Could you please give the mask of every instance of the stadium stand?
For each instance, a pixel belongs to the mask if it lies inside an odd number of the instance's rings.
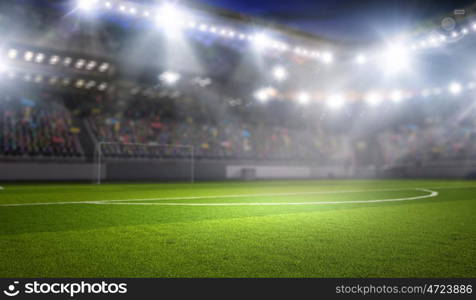
[[[80,159],[85,157],[78,136],[80,129],[74,125],[73,119],[70,112],[64,106],[61,99],[55,99],[55,97],[49,94],[43,94],[36,98],[32,98],[4,95],[0,96],[0,154],[3,159],[18,159],[22,158],[31,159],[43,159],[47,158],[64,159]]]
[[[451,161],[470,160],[476,160],[476,115],[474,110],[466,110],[463,119],[453,115],[447,116],[443,119],[439,118],[430,118],[423,124],[402,124],[392,130],[387,131],[379,135],[379,141],[381,150],[385,158],[385,165],[395,165],[419,162]]]
[[[379,109],[377,114],[385,121],[377,125],[361,125],[376,120],[361,103],[349,101],[345,111],[334,118],[322,104],[323,98],[305,108],[291,102],[284,104],[291,96],[285,95],[271,103],[261,104],[253,99],[254,81],[270,82],[269,78],[256,71],[255,61],[248,56],[242,43],[202,34],[187,36],[202,66],[201,74],[194,67],[181,73],[183,81],[174,88],[156,83],[158,75],[165,70],[162,59],[153,67],[143,59],[154,53],[160,57],[166,52],[161,46],[165,41],[158,38],[136,53],[127,48],[144,29],[140,26],[124,26],[123,21],[112,17],[106,21],[96,22],[94,33],[90,32],[79,16],[64,19],[54,10],[44,10],[26,5],[12,5],[7,13],[1,12],[0,22],[13,25],[5,38],[11,44],[4,47],[11,60],[17,64],[11,71],[2,74],[8,84],[23,86],[28,93],[17,94],[6,91],[0,94],[0,155],[3,160],[15,160],[69,159],[93,161],[97,142],[141,143],[153,146],[165,144],[194,146],[196,159],[221,160],[304,161],[369,165],[390,168],[400,165],[435,161],[474,160],[476,151],[476,114],[471,101],[467,99],[449,110],[444,107],[447,98],[427,103],[420,98],[418,105],[422,113],[412,116],[413,106],[400,114]],[[103,154],[105,159],[179,159],[188,157],[188,152],[174,148],[134,148],[114,144],[104,145]],[[296,65],[303,78],[296,78],[293,84],[315,71],[304,57],[291,56],[290,72]],[[265,53],[261,58],[264,65],[286,64],[286,60],[276,55]],[[320,70],[325,78],[331,78],[327,70]]]
[[[197,120],[190,115],[185,116],[185,120],[165,118],[160,114],[160,103],[153,108],[136,103],[121,116],[113,116],[105,117],[104,114],[91,116],[88,120],[96,141],[128,143],[136,143],[154,145],[166,144],[175,145],[194,145],[196,158],[219,159],[231,159],[300,160],[323,159],[331,159],[331,155],[336,153],[330,147],[339,148],[339,139],[334,137],[331,143],[324,142],[324,134],[319,134],[311,129],[305,129],[297,130],[260,123],[256,124],[247,123],[239,120],[219,119],[214,122]],[[117,158],[123,157],[167,157],[171,158],[187,155],[183,153],[137,153],[126,147],[117,144],[105,146],[105,156]],[[148,151],[145,149],[136,149],[134,151]]]

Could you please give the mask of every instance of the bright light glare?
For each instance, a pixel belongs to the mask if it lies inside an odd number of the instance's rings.
[[[281,66],[276,66],[273,70],[273,76],[276,80],[281,81],[285,80],[287,78],[288,74],[285,68]]]
[[[98,0],[78,0],[78,5],[76,6],[82,10],[88,11],[90,10],[96,5],[97,1]]]
[[[164,72],[160,77],[161,80],[168,85],[172,85],[176,84],[179,80],[181,75],[175,72],[167,71],[168,72]]]
[[[166,30],[171,30],[171,31],[179,29],[184,20],[185,16],[183,12],[179,9],[173,5],[167,3],[159,7],[156,18],[156,24]]]
[[[395,44],[388,47],[385,51],[382,57],[381,62],[385,72],[390,74],[394,74],[405,70],[409,68],[410,64],[410,54],[408,50],[403,46],[398,44]]]
[[[8,57],[11,59],[15,59],[17,57],[18,51],[15,49],[10,49],[8,52]]]
[[[26,51],[28,52],[25,52],[24,59],[27,61],[31,61],[33,59],[34,53],[30,51]]]
[[[360,54],[358,55],[357,55],[356,59],[356,63],[361,65],[366,63],[367,61],[367,60],[366,56],[365,56],[361,54]]]
[[[333,57],[332,53],[328,52],[324,52],[321,57],[322,57],[322,61],[326,64],[329,64],[333,62]]]
[[[51,57],[50,60],[50,64],[54,65],[59,61],[59,57],[56,55],[55,55]]]
[[[306,92],[301,92],[299,93],[297,98],[299,103],[303,105],[305,105],[309,103],[310,99],[310,97],[308,93]]]
[[[365,100],[367,103],[368,104],[372,106],[375,106],[381,103],[382,99],[380,95],[378,93],[374,92],[371,92],[366,95]]]
[[[345,101],[343,96],[339,94],[334,94],[336,95],[332,95],[327,99],[326,103],[329,108],[335,110],[342,108],[345,102]]]
[[[266,89],[261,89],[257,91],[254,96],[258,101],[262,102],[266,102],[269,98],[269,97],[268,93]]]
[[[38,63],[42,63],[45,57],[46,56],[42,53],[38,53],[36,56],[35,61]]]
[[[274,88],[270,87],[264,87],[266,88],[259,89],[259,90],[255,92],[254,97],[259,101],[263,103],[267,102],[270,99],[275,96],[276,96],[277,92]]]
[[[390,95],[393,102],[397,103],[401,101],[403,97],[402,92],[398,90],[396,90],[392,92],[391,95]]]
[[[462,87],[460,83],[456,82],[452,82],[449,86],[449,90],[452,94],[456,95],[460,93],[461,93],[462,89]]]
[[[109,64],[107,63],[102,63],[99,67],[99,71],[102,72],[108,71],[106,70],[109,68]]]
[[[253,38],[254,45],[258,47],[259,48],[264,48],[269,47],[272,42],[270,38],[266,35],[262,33],[258,34],[256,34]]]

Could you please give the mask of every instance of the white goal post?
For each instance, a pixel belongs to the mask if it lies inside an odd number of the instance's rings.
[[[189,169],[190,183],[195,183],[195,167],[194,146],[188,145],[156,144],[131,143],[113,142],[105,142],[101,141],[96,143],[95,151],[96,165],[96,183],[101,185],[102,179],[102,165],[107,159],[130,160],[136,160],[142,158],[153,160],[168,159],[166,158],[175,159],[185,159],[189,161],[190,165]],[[179,158],[173,156],[174,152],[179,152]],[[125,149],[126,153],[122,153]],[[135,152],[132,155],[131,152]]]

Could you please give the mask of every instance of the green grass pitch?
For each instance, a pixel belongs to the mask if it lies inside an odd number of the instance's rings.
[[[179,184],[105,184],[100,186],[91,184],[1,184],[0,196],[0,277],[476,277],[476,181],[388,180],[363,181],[347,180],[330,181],[276,181]]]

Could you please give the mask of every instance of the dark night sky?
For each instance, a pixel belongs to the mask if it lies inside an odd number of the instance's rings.
[[[447,14],[458,8],[464,8],[475,0],[455,0],[451,1],[433,0],[328,0],[321,1],[317,0],[193,0],[203,3],[280,23],[305,31],[333,39],[351,41],[365,41],[379,38],[382,34],[395,33],[411,28],[420,22],[433,17]]]

